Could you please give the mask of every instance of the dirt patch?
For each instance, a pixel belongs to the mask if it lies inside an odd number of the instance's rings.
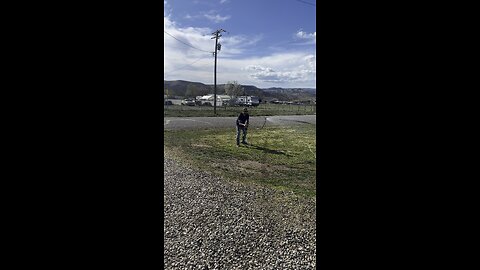
[[[239,163],[240,167],[244,167],[249,168],[253,170],[264,170],[269,172],[276,171],[284,171],[289,170],[289,168],[285,166],[281,165],[275,165],[265,164],[255,161],[246,161],[242,160],[244,161],[235,161]]]
[[[202,144],[193,144],[190,146],[194,147],[205,148],[210,148],[213,146]]]
[[[248,168],[252,169],[257,170],[261,169],[265,167],[265,164],[259,163],[261,162],[245,160],[239,160],[241,161],[236,161],[239,165],[239,167]]]

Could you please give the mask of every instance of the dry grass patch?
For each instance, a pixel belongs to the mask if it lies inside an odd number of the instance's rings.
[[[272,128],[255,130],[248,134],[250,145],[246,146],[235,147],[232,137],[231,129],[224,129],[192,131],[164,131],[165,138],[164,143],[167,148],[175,148],[176,155],[185,157],[185,161],[196,166],[200,169],[221,175],[228,179],[251,183],[255,183],[269,187],[276,190],[289,191],[309,197],[316,195],[316,154],[315,127],[310,125],[292,127]]]

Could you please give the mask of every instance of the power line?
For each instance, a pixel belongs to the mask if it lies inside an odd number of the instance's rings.
[[[203,57],[200,58],[191,63],[186,65],[179,68],[166,73],[163,75],[167,75],[179,70],[183,69],[194,64],[199,61],[202,60],[207,59]]]
[[[305,1],[299,0],[295,0],[299,2],[300,2],[314,6],[316,6],[316,4],[310,3]]]
[[[213,52],[209,51],[206,51],[195,47],[180,40],[175,37],[169,33],[164,30],[164,33],[168,34],[170,36],[181,43],[193,48],[204,52],[211,53]]]

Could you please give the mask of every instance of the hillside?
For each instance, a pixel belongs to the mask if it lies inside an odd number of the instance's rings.
[[[316,89],[312,88],[277,88],[279,87],[262,89],[252,85],[241,85],[245,90],[245,94],[248,95],[258,96],[261,100],[281,100],[285,101],[302,100],[307,100],[316,99]],[[208,85],[198,82],[193,82],[181,80],[177,80],[175,81],[164,81],[164,92],[166,95],[168,89],[168,96],[194,97],[202,95],[211,94],[214,92],[214,85]],[[225,84],[217,84],[217,94],[224,94]]]

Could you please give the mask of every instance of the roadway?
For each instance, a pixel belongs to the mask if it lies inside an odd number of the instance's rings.
[[[196,129],[209,129],[230,127],[234,128],[237,117],[164,117],[164,129],[167,130]],[[306,124],[311,124],[316,125],[316,115],[292,115],[290,116],[262,116],[250,117],[250,128],[259,128],[269,126],[284,126]]]

